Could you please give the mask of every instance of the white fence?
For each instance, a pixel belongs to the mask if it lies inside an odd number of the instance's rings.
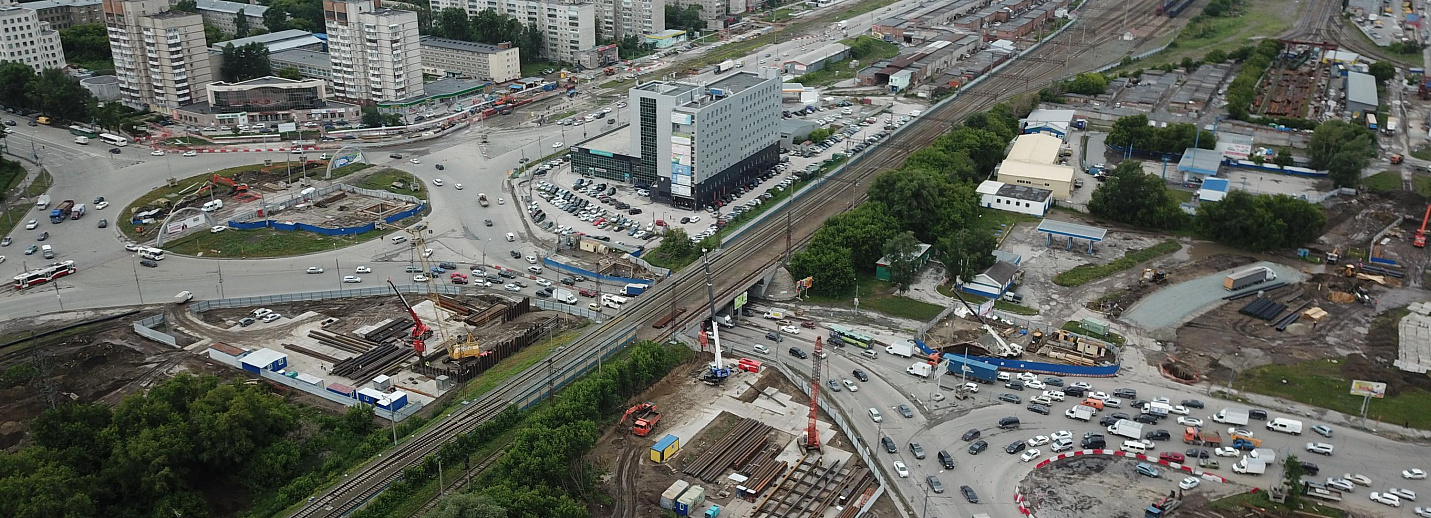
[[[133,325],[134,332],[149,339],[174,347],[178,347],[177,339],[172,335],[155,330],[153,326],[159,325],[165,321],[165,315],[159,314],[136,321]]]

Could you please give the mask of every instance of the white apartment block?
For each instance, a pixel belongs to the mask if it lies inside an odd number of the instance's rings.
[[[171,11],[168,0],[107,0],[104,5],[104,15],[119,84],[121,102],[137,109],[148,107],[158,112],[205,100],[205,85],[212,81],[212,72],[204,37],[203,20],[199,14]]]
[[[248,21],[250,30],[263,27],[263,17],[268,8],[262,5],[222,0],[196,0],[197,10],[206,22],[217,27],[224,32],[230,34],[237,34],[237,15],[241,10]]]
[[[457,75],[469,78],[503,83],[521,78],[519,49],[508,43],[493,45],[427,36],[422,36],[420,40],[424,72],[436,75]]]
[[[372,0],[324,0],[323,5],[328,35],[334,96],[357,101],[392,101],[422,95],[422,54],[419,41],[417,12],[378,8]]]
[[[491,10],[511,16],[524,24],[535,25],[543,34],[544,48],[539,53],[544,59],[566,63],[579,63],[587,53],[597,46],[596,38],[598,15],[596,5],[592,3],[566,3],[556,0],[431,0],[431,8],[435,12],[448,7],[463,8],[473,15],[484,10]],[[530,53],[532,49],[524,49],[522,53]]]
[[[639,36],[657,33],[665,30],[664,10],[665,0],[598,0],[597,4],[600,17],[603,37],[617,40],[629,35]]]
[[[10,3],[6,0],[0,0],[0,36],[3,36],[3,47],[0,47],[0,62],[18,62],[28,65],[37,72],[50,68],[64,68],[66,64],[57,30],[51,29],[50,24],[42,21],[36,11]]]

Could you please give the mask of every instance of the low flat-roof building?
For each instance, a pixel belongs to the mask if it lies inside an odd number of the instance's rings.
[[[982,181],[976,191],[981,197],[980,205],[987,208],[1032,215],[1042,217],[1051,208],[1053,200],[1051,190],[1023,185],[1013,185],[991,180]]]
[[[1071,195],[1074,172],[1072,167],[1060,164],[1059,159],[1063,143],[1062,139],[1051,135],[1040,133],[1018,135],[1007,157],[999,166],[996,172],[996,180],[1005,183],[1047,189],[1058,199],[1067,199]]]
[[[297,69],[302,77],[306,79],[320,79],[326,81],[330,86],[333,77],[331,61],[327,53],[298,49],[290,49],[270,54],[270,61],[272,68],[275,72],[284,68],[292,67]]]
[[[800,75],[820,70],[829,64],[843,60],[849,57],[849,46],[839,43],[832,43],[785,61],[783,65],[786,73]]]
[[[422,65],[425,73],[463,77],[502,83],[518,79],[521,74],[518,48],[512,46],[510,42],[493,45],[429,36],[422,36],[419,40],[422,56]]]
[[[1018,135],[1015,139],[1013,145],[1006,158],[1010,160],[1046,164],[1053,164],[1057,163],[1063,143],[1062,139],[1054,136],[1040,133]]]
[[[1360,118],[1368,113],[1376,113],[1379,106],[1378,95],[1375,78],[1368,74],[1357,72],[1348,72],[1344,88],[1345,94],[1346,110],[1354,117]]]
[[[1045,133],[1066,140],[1068,134],[1073,128],[1077,112],[1073,110],[1055,109],[1035,109],[1026,118],[1021,121],[1023,128],[1022,132],[1026,134],[1037,133]]]
[[[291,80],[274,76],[268,76],[235,83],[211,82],[206,89],[207,101],[184,106],[175,111],[177,119],[185,124],[204,127],[219,125],[268,125],[285,122],[319,124],[323,122],[342,120],[357,121],[361,118],[359,106],[327,100],[328,94],[326,82],[318,79]]]
[[[662,49],[671,47],[687,41],[686,31],[674,29],[668,29],[657,33],[644,35],[645,43],[653,45],[656,49]]]
[[[103,23],[102,0],[44,0],[35,2],[27,2],[19,5],[25,8],[36,11],[40,21],[49,23],[51,28],[56,31],[68,28],[75,25]]]
[[[300,49],[314,51],[322,51],[326,43],[311,32],[294,29],[282,31],[215,43],[209,47],[210,52],[221,52],[223,48],[229,45],[240,47],[253,43],[259,43],[269,50],[270,54],[292,49]]]

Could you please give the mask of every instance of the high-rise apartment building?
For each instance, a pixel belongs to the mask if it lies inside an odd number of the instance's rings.
[[[104,15],[120,89],[120,102],[137,109],[148,107],[157,111],[174,108],[204,100],[206,84],[212,81],[212,73],[205,41],[202,16],[196,14],[170,10],[169,0],[104,0]]]
[[[602,36],[614,40],[630,35],[639,37],[646,34],[654,34],[665,30],[664,8],[666,0],[598,0],[597,2],[602,30]]]
[[[672,0],[677,6],[684,10],[690,6],[699,6],[700,19],[707,21],[707,30],[713,30],[722,28],[727,17],[726,13],[731,4],[729,0]]]
[[[340,98],[359,101],[381,101],[403,99],[423,94],[421,51],[419,41],[417,13],[380,7],[372,0],[324,0],[323,6],[328,36],[334,94]]]
[[[42,21],[36,11],[10,3],[6,0],[0,0],[0,37],[3,37],[3,47],[0,47],[0,62],[12,61],[22,63],[29,66],[37,72],[49,68],[62,68],[66,66],[58,32],[52,29],[49,23]]]
[[[473,14],[489,9],[512,17],[524,24],[535,25],[543,34],[544,48],[536,53],[548,60],[566,63],[579,63],[590,68],[604,64],[590,57],[597,45],[596,36],[599,18],[596,5],[585,0],[575,0],[579,3],[570,3],[559,0],[430,0],[434,13],[449,7],[462,8]],[[523,55],[530,55],[533,49],[520,49]],[[664,21],[664,11],[660,15]]]

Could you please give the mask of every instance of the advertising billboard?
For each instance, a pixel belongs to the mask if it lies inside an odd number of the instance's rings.
[[[1376,398],[1384,398],[1387,385],[1386,383],[1361,380],[1353,380],[1350,393],[1355,396],[1371,397]]]

